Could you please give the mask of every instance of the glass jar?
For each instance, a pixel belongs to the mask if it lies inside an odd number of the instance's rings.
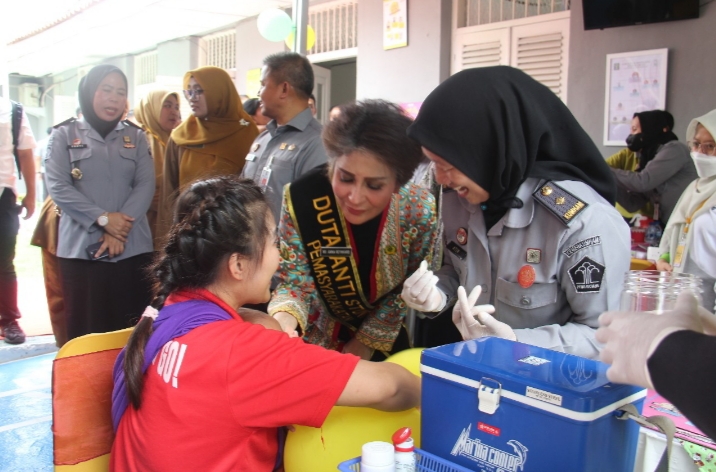
[[[701,278],[691,274],[667,272],[652,270],[644,271],[630,271],[626,273],[620,301],[620,311],[648,311],[660,314],[667,310],[673,309],[678,296],[683,290],[690,289],[697,298],[700,306],[702,303],[702,283]]]

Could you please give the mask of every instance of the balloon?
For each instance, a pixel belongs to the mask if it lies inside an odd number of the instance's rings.
[[[420,447],[420,411],[415,408],[401,412],[385,412],[369,408],[334,406],[321,428],[315,428],[296,425],[295,431],[288,433],[284,451],[284,464],[285,472],[311,472],[336,470],[339,463],[360,456],[362,444],[372,441],[383,441],[390,442],[394,432],[400,428],[407,426],[411,428],[416,447]],[[421,347],[398,352],[385,360],[401,365],[414,374],[419,375]]]
[[[404,367],[416,376],[421,376],[420,369],[420,364],[421,354],[424,348],[411,348],[392,355],[386,359],[386,362],[390,362],[398,364]]]
[[[260,33],[267,40],[276,42],[284,40],[293,28],[293,23],[290,17],[285,11],[278,9],[268,9],[260,13],[257,18],[257,26]]]
[[[418,448],[420,444],[420,412],[416,408],[401,412],[384,412],[369,408],[335,406],[331,411],[320,429],[297,425],[295,432],[289,432],[284,451],[284,464],[285,472],[312,472],[337,470],[337,464],[361,455],[361,448],[364,443],[372,441],[383,441],[390,442],[394,432],[402,427],[408,426],[413,429],[412,436]]]
[[[315,45],[315,41],[316,37],[314,29],[309,25],[307,27],[307,41],[306,50],[308,51]],[[289,49],[293,49],[295,40],[295,32],[293,29],[286,38],[285,41],[286,44]]]

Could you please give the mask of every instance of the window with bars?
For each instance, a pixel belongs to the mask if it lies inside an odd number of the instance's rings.
[[[135,56],[135,63],[134,72],[135,80],[135,86],[152,83],[155,83],[158,70],[158,54],[156,50],[145,53]]]
[[[315,54],[353,48],[357,47],[357,1],[352,0],[329,3],[310,8],[308,24],[314,29],[316,36],[315,45],[306,53]]]
[[[458,0],[458,27],[468,27],[524,18],[570,10],[570,0]]]
[[[228,70],[236,67],[236,31],[233,27],[232,29],[209,35],[203,37],[203,43],[206,55],[205,65],[216,66]]]

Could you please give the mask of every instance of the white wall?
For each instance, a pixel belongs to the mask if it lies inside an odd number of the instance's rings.
[[[716,44],[716,2],[701,6],[700,18],[688,20],[585,31],[583,27],[582,1],[572,1],[571,13],[568,97],[568,107],[598,146],[606,158],[621,148],[603,145],[606,55],[612,53],[669,48],[666,107],[675,117],[675,132],[681,140],[685,140],[685,131],[691,119],[716,108],[716,55],[713,51]]]
[[[263,59],[270,54],[287,50],[284,42],[272,42],[267,40],[261,36],[256,25],[256,17],[241,21],[236,27],[237,40],[236,49],[237,54],[235,83],[240,94],[246,94],[246,72],[252,69],[261,68],[263,64]]]
[[[357,83],[356,95],[358,99],[367,98],[383,98],[397,103],[423,101],[430,91],[449,76],[452,0],[411,0],[408,6],[408,47],[383,51],[383,0],[361,0],[358,4],[358,34]]]

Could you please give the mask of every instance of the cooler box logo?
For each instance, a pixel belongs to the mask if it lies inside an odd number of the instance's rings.
[[[518,441],[514,440],[510,440],[505,443],[513,448],[514,452],[507,452],[483,443],[478,439],[473,439],[470,437],[471,425],[468,425],[461,433],[451,451],[451,455],[465,457],[477,463],[482,467],[486,467],[486,471],[495,472],[507,471],[512,472],[522,471],[526,462],[528,449]]]
[[[576,264],[569,269],[569,275],[577,293],[592,293],[599,292],[604,275],[605,270],[605,266],[595,261],[588,257],[584,257]]]

